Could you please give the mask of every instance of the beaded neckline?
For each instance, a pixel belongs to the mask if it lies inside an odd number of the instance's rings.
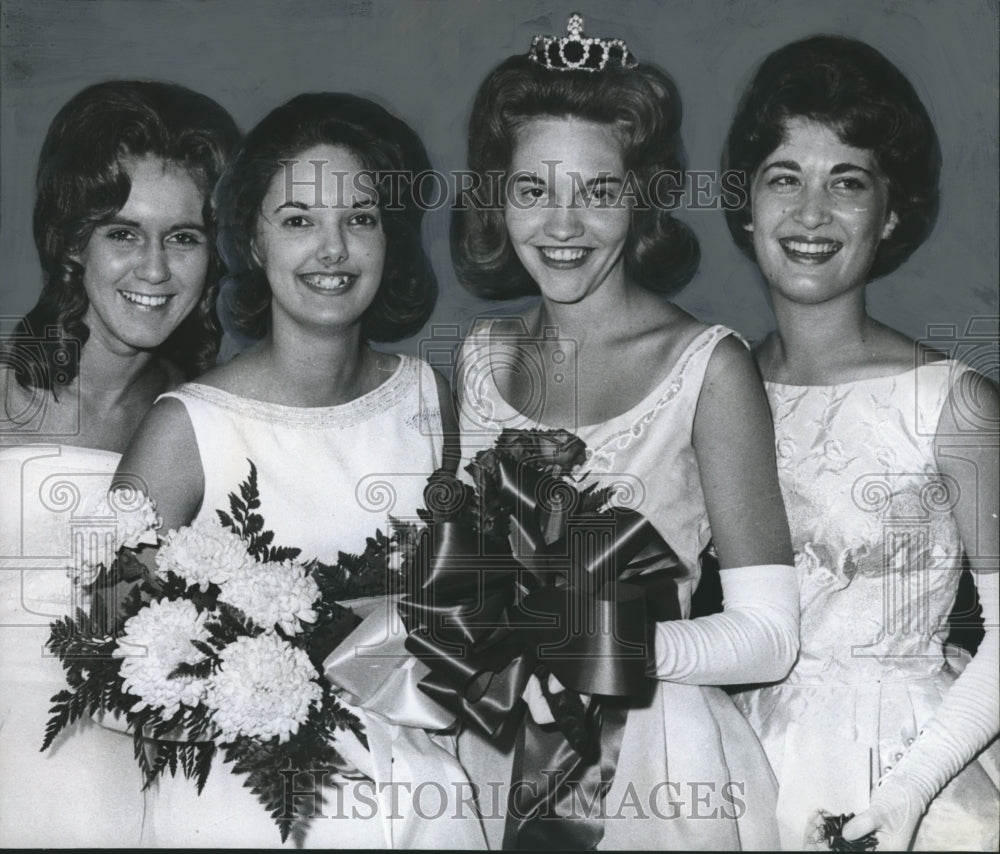
[[[420,363],[415,357],[400,354],[397,368],[384,382],[371,391],[351,401],[331,406],[313,407],[301,407],[262,401],[244,397],[220,389],[195,382],[185,384],[162,397],[188,397],[204,401],[243,416],[267,422],[306,427],[349,426],[366,421],[390,409],[400,401],[402,393],[417,382]]]

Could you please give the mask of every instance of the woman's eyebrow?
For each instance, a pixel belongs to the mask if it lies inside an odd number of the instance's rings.
[[[797,162],[790,160],[779,160],[767,164],[764,168],[765,171],[769,169],[776,168],[785,169],[795,171],[800,171],[801,168]]]
[[[117,216],[114,216],[100,224],[104,226],[110,226],[127,227],[141,230],[145,228],[141,222]],[[200,222],[193,222],[184,221],[172,224],[168,227],[167,231],[186,230],[194,230],[203,232],[207,231],[204,224]]]
[[[841,162],[832,167],[831,174],[836,175],[854,171],[861,172],[870,176],[874,177],[874,173],[870,170],[866,168],[856,164],[848,162]]]

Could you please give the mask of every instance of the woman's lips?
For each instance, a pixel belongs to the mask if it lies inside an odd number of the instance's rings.
[[[787,257],[799,263],[814,264],[822,264],[829,260],[837,254],[843,246],[841,242],[833,240],[817,238],[796,237],[779,238],[779,243]]]
[[[162,295],[150,295],[137,292],[122,290],[117,291],[127,303],[142,310],[153,311],[164,308],[173,298],[174,294]]]
[[[298,280],[314,291],[326,294],[336,294],[345,292],[351,288],[358,278],[357,274],[341,273],[309,272],[311,273],[299,274]]]
[[[583,265],[593,250],[586,247],[538,247],[543,262],[550,268],[564,270],[577,268]]]

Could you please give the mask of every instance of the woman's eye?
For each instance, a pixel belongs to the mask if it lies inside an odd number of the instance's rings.
[[[778,189],[789,188],[797,186],[799,182],[796,176],[792,175],[778,175],[773,177],[768,181],[768,185]]]
[[[282,226],[290,228],[300,228],[308,226],[310,224],[307,218],[301,215],[293,215],[282,220]]]
[[[192,232],[180,232],[170,236],[167,240],[171,243],[186,247],[200,245],[203,241],[200,235]]]
[[[376,215],[370,212],[361,212],[352,216],[350,221],[352,225],[371,227],[378,225],[378,219]]]
[[[838,180],[834,183],[834,187],[839,189],[851,191],[860,191],[866,189],[866,184],[861,180],[855,177],[846,177]]]
[[[617,201],[617,194],[615,188],[606,186],[600,186],[592,189],[589,194],[589,200],[602,205],[610,205]]]
[[[137,235],[129,229],[118,228],[108,231],[106,234],[107,239],[121,243],[126,243],[134,241],[138,239]]]

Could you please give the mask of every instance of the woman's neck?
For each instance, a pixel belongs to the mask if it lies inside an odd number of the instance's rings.
[[[571,338],[578,350],[594,346],[601,347],[605,341],[617,339],[642,320],[636,317],[636,309],[646,295],[646,291],[640,293],[637,286],[631,285],[622,277],[620,282],[607,281],[598,289],[577,302],[569,303],[556,302],[543,297],[538,307],[536,328],[531,332],[542,337],[546,328],[556,328],[560,338]]]
[[[127,353],[117,353],[101,345],[99,341],[88,341],[82,349],[78,367],[78,375],[71,387],[82,403],[91,411],[105,411],[128,405],[139,396],[154,397],[166,389],[166,372],[161,370],[158,359],[149,351],[134,351]]]
[[[277,402],[300,406],[328,406],[341,404],[357,398],[379,384],[374,376],[376,355],[361,339],[359,327],[354,326],[337,335],[326,329],[311,331],[298,326],[287,328],[278,323],[271,331],[261,346],[259,357],[265,365],[265,369],[275,381],[274,395],[280,398]]]
[[[866,313],[863,288],[840,299],[817,304],[806,304],[775,298],[774,306],[778,327],[765,350],[765,358],[761,360],[765,379],[806,384],[818,384],[842,379],[845,371],[850,372],[854,367],[874,362],[878,357],[878,332],[882,327]]]

